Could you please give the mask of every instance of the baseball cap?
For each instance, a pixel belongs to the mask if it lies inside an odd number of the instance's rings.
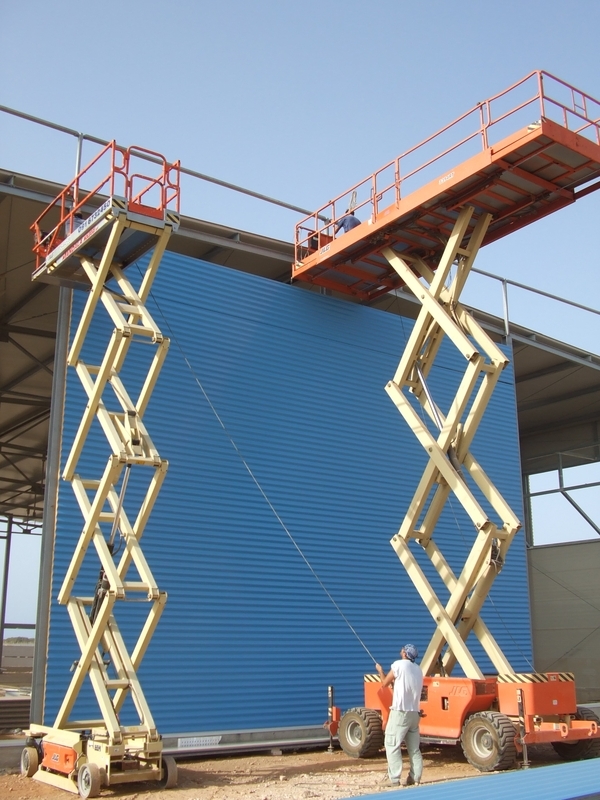
[[[418,651],[417,647],[413,644],[407,644],[402,648],[406,656],[410,661],[414,662],[418,656]]]

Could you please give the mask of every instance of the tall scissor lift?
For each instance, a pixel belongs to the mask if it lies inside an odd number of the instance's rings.
[[[21,760],[22,774],[86,797],[98,796],[102,786],[157,779],[165,788],[177,784],[176,762],[162,753],[162,743],[137,674],[168,596],[159,588],[142,551],[140,541],[169,466],[159,453],[142,421],[170,344],[147,309],[148,297],[169,237],[179,224],[179,163],[169,164],[161,155],[135,147],[124,150],[112,142],[69,184],[32,225],[36,263],[33,279],[87,290],[88,294],[71,343],[67,364],[76,371],[88,399],[63,470],[63,480],[70,482],[83,517],[83,526],[57,599],[67,609],[81,653],[73,668],[73,676],[52,726],[32,724]],[[149,614],[130,653],[116,620],[129,600],[147,600]],[[138,342],[153,348],[146,377],[135,397],[127,388],[131,362],[128,357]],[[74,719],[72,713],[88,676],[101,714],[95,719]],[[94,424],[98,423],[108,442],[109,455],[105,466],[93,467],[85,445],[95,440]],[[95,558],[99,564],[99,578],[86,595],[81,595],[83,561]],[[98,358],[100,330],[97,320],[104,310],[113,326],[103,354]],[[152,248],[139,282],[128,279],[125,268]],[[138,716],[138,724],[124,725],[119,718],[128,700]],[[149,178],[138,167],[151,161],[158,163],[160,172]],[[126,491],[133,470],[139,507]],[[92,191],[83,189],[84,183],[96,185]]]
[[[521,523],[469,449],[508,358],[459,301],[479,248],[600,188],[600,102],[546,73],[537,71],[504,92],[488,100],[299,223],[296,230],[296,258],[292,277],[369,302],[391,290],[408,289],[420,308],[395,375],[385,389],[426,452],[428,461],[402,524],[390,542],[435,621],[435,631],[420,663],[424,676],[421,735],[430,741],[461,744],[468,761],[483,771],[511,768],[521,752],[527,764],[527,744],[550,742],[561,757],[569,760],[600,755],[600,721],[592,711],[577,706],[574,676],[570,673],[516,673],[481,616],[482,608]],[[380,751],[392,697],[377,675],[365,675],[364,706],[345,712],[331,708],[329,727],[348,754],[364,758]],[[460,574],[454,572],[435,539],[436,525],[452,494],[466,512],[476,533]],[[451,341],[464,360],[465,369],[453,400],[445,411],[437,404],[428,381],[444,337]],[[498,674],[486,677],[466,642],[473,632]],[[445,599],[440,598],[410,546],[419,545],[438,575]],[[359,221],[343,228],[343,219],[351,211]],[[461,138],[448,148],[454,129]],[[458,664],[465,677],[451,675]],[[465,149],[468,155],[462,162],[456,160]],[[464,136],[470,120],[473,133]]]

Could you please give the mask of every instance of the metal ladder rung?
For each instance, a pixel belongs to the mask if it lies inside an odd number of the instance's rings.
[[[146,726],[140,725],[138,726],[122,726],[121,729],[124,739],[128,737],[132,737],[132,738],[147,734],[147,733],[151,733],[156,729],[150,729]]]
[[[115,689],[122,689],[129,688],[130,684],[128,679],[110,679],[105,681],[106,688],[110,690]]]
[[[127,314],[141,316],[142,312],[138,306],[124,302],[125,303],[118,303],[117,305],[119,309],[123,314]]]
[[[128,328],[129,328],[132,334],[136,334],[148,337],[154,337],[161,334],[157,331],[142,325],[132,324],[128,324]]]
[[[68,730],[88,730],[94,728],[105,728],[105,723],[103,719],[94,719],[92,720],[71,720],[66,723],[63,727]]]

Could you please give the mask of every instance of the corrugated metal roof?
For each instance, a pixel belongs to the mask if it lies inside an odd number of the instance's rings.
[[[170,460],[169,472],[143,539],[144,552],[160,587],[170,593],[166,609],[138,674],[161,733],[258,730],[320,725],[326,717],[327,685],[336,686],[336,703],[345,708],[362,703],[362,674],[373,670],[372,661],[302,559],[298,547],[377,661],[390,664],[405,639],[425,648],[434,624],[388,542],[399,526],[426,462],[423,451],[382,388],[395,370],[412,323],[396,316],[168,253],[157,276],[150,311],[173,343],[144,421],[162,457]],[[60,488],[49,648],[45,720],[51,722],[70,679],[69,666],[79,654],[67,614],[54,600],[81,528],[81,516],[69,485]],[[522,505],[513,372],[505,372],[472,448],[511,505],[519,512]],[[531,647],[525,547],[520,533],[483,616],[516,669],[527,670]],[[472,526],[455,500],[443,515],[436,537],[450,563],[460,569],[473,538]],[[442,366],[431,374],[430,385],[442,408],[448,405],[463,365],[449,346]],[[68,376],[62,460],[76,431],[85,401],[75,374]],[[99,476],[108,456],[108,446],[96,423],[78,472]],[[128,604],[116,612],[126,640],[133,642],[148,608],[145,604]],[[78,589],[90,595],[97,579],[98,563],[90,556],[83,568]],[[133,517],[143,481],[133,470],[124,507]],[[294,540],[282,528],[228,438],[232,439]],[[73,715],[87,718],[97,710],[90,690]],[[101,323],[89,357],[93,363],[111,326]],[[150,350],[142,345],[130,357],[142,364]],[[199,380],[226,428],[227,436],[198,385]],[[76,293],[74,319],[84,299]],[[483,668],[493,670],[476,645]],[[139,384],[144,374],[141,367],[132,382]]]

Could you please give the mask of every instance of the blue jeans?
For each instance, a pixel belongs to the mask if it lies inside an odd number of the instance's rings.
[[[391,710],[385,733],[385,747],[388,765],[388,773],[391,783],[399,784],[402,771],[402,764],[401,743],[405,741],[410,763],[409,775],[416,783],[421,780],[423,762],[419,747],[420,743],[419,724],[420,718],[418,712],[406,712]]]

